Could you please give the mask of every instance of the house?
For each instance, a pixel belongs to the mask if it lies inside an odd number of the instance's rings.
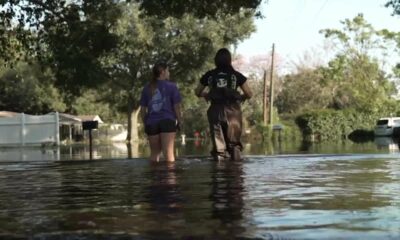
[[[60,128],[61,138],[62,140],[77,141],[81,141],[85,138],[85,134],[82,128],[82,122],[89,121],[98,121],[99,125],[104,123],[101,119],[99,115],[81,115],[77,116],[69,114],[64,113],[60,113]]]
[[[0,111],[0,144],[22,145],[29,144],[43,144],[52,143],[59,144],[60,141],[64,142],[81,141],[87,137],[88,132],[83,130],[82,126],[82,122],[89,121],[97,121],[100,125],[98,130],[92,132],[94,138],[111,140],[112,142],[125,141],[127,134],[126,126],[122,124],[105,124],[99,115],[83,115],[77,116],[65,113],[57,113],[55,112],[43,115],[32,115],[7,111]]]
[[[71,141],[73,140],[77,141],[82,140],[83,136],[83,132],[81,124],[81,119],[76,116],[69,114],[63,113],[59,113],[59,118],[60,136],[61,140],[67,140]]]
[[[77,118],[81,119],[82,122],[87,121],[98,121],[99,124],[103,124],[104,123],[101,119],[99,115],[78,115]]]

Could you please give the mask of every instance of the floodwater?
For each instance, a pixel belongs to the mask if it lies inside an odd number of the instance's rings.
[[[400,239],[400,155],[397,141],[390,139],[377,139],[373,142],[307,145],[278,143],[269,145],[246,145],[244,162],[213,162],[207,157],[208,143],[192,142],[177,147],[178,160],[173,164],[151,163],[144,158],[148,153],[146,146],[93,146],[93,160],[88,159],[88,146],[79,146],[55,148],[0,148],[0,239],[213,239]]]

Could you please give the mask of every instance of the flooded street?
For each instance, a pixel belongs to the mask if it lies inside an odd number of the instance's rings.
[[[397,145],[382,144],[378,142],[370,142],[363,144],[338,144],[306,146],[302,145],[261,146],[246,145],[246,158],[242,163],[214,162],[207,157],[208,146],[191,143],[177,148],[179,158],[175,164],[149,163],[144,157],[147,153],[146,146],[137,146],[130,150],[111,146],[97,146],[93,160],[88,160],[87,148],[81,147],[55,149],[26,148],[22,152],[15,149],[1,149],[0,158],[0,239],[247,239],[400,239],[400,156]]]

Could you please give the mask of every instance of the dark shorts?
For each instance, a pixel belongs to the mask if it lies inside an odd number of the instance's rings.
[[[154,124],[148,125],[145,126],[145,133],[150,136],[152,135],[156,135],[161,133],[165,133],[176,132],[177,130],[176,121],[174,120],[168,119],[164,119]]]

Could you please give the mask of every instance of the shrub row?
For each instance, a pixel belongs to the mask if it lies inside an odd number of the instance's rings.
[[[326,109],[322,110],[316,110],[299,115],[295,120],[301,131],[305,140],[317,141],[334,140],[345,139],[351,137],[359,138],[360,137],[370,137],[373,133],[373,129],[377,120],[381,117],[387,116],[386,113],[378,112],[374,113],[368,112],[360,112],[353,109],[339,110],[333,110]]]

